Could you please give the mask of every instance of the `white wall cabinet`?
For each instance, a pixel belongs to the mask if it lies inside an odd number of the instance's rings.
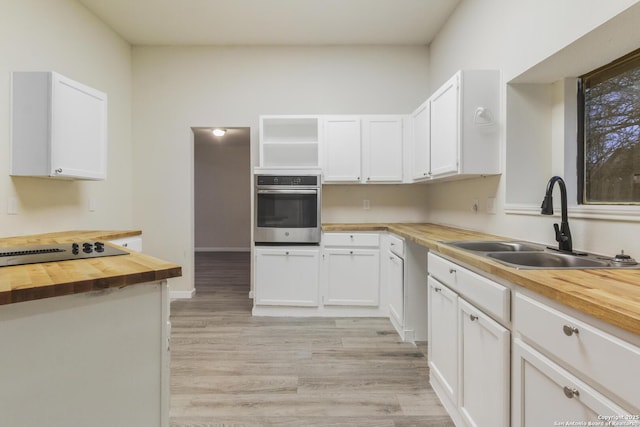
[[[318,306],[319,284],[319,247],[256,247],[254,252],[255,258],[254,305],[291,306],[314,307]]]
[[[500,173],[499,150],[499,129],[497,122],[499,115],[499,72],[494,70],[464,70],[458,72],[435,91],[432,96],[411,114],[412,133],[411,144],[411,177],[414,182],[432,179],[473,177]]]
[[[411,176],[414,181],[424,180],[430,178],[430,100],[427,100],[414,111],[411,116],[412,130],[412,142],[411,149],[412,157],[411,161],[412,167]]]
[[[323,177],[325,183],[365,183],[388,182],[403,182],[403,116],[325,116],[323,120],[324,128],[323,137],[324,154]]]
[[[431,384],[454,420],[459,424],[480,427],[508,427],[510,420],[510,332],[477,306],[502,307],[504,296],[500,293],[485,293],[476,303],[472,289],[488,280],[458,265],[429,252],[428,258],[429,278],[429,365],[431,369]],[[493,310],[499,313],[503,310]]]
[[[499,115],[499,72],[495,70],[464,70],[458,72],[435,92],[430,99],[430,171],[433,178],[456,176],[459,177],[500,173],[499,150],[499,129],[497,122]]]
[[[290,168],[318,168],[320,164],[320,142],[322,138],[322,134],[319,116],[260,116],[260,167],[269,168],[275,167]]]
[[[363,147],[363,177],[365,182],[402,182],[403,178],[403,121],[401,116],[383,116],[379,117],[365,117],[362,121]]]
[[[324,154],[323,177],[325,182],[360,182],[362,174],[361,171],[361,121],[359,116],[329,116],[323,118],[324,132]]]
[[[106,178],[107,136],[107,95],[101,92],[54,72],[13,72],[12,77],[12,155],[11,176],[32,176],[71,179],[102,180]]]
[[[324,291],[323,304],[327,306],[335,305],[350,306],[366,306],[377,307],[380,303],[380,264],[379,235],[375,233],[324,233],[323,263]]]
[[[459,94],[460,86],[459,81],[460,75],[456,74],[433,94],[430,99],[430,174],[436,177],[457,172],[459,163],[458,157],[460,125],[460,101]]]

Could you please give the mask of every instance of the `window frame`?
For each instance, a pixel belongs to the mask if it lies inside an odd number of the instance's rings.
[[[631,206],[640,207],[640,201],[624,202],[587,202],[586,199],[586,144],[585,117],[586,112],[585,103],[585,80],[600,75],[609,73],[613,74],[614,70],[630,62],[638,61],[637,68],[640,68],[640,49],[637,49],[603,66],[584,74],[577,78],[577,154],[576,161],[577,183],[577,191],[576,196],[578,206]]]

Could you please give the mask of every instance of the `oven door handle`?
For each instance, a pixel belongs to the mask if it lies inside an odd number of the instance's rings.
[[[256,191],[259,194],[316,194],[319,192],[316,190],[287,190],[283,189],[277,190],[260,190],[260,189]]]

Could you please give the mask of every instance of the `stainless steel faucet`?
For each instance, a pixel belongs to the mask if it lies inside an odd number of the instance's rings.
[[[573,252],[572,239],[568,223],[567,206],[567,196],[565,183],[561,177],[557,176],[553,176],[548,183],[544,199],[541,206],[541,214],[546,215],[553,215],[553,206],[552,193],[555,183],[558,182],[561,193],[561,225],[554,224],[555,236],[556,241],[559,242],[558,251]]]

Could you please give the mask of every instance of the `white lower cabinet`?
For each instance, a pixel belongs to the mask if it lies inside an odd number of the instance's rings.
[[[428,311],[429,317],[428,326],[428,354],[430,375],[436,378],[452,404],[457,404],[458,391],[458,297],[456,293],[444,286],[432,277],[429,277],[428,282],[429,291],[428,298],[429,304]]]
[[[462,415],[469,426],[509,426],[509,402],[510,332],[478,309],[460,298],[459,303],[460,358],[461,364],[461,386],[460,400],[458,404]]]
[[[380,237],[378,233],[324,233],[323,238],[324,243],[322,268],[323,272],[324,285],[323,306],[361,306],[378,307],[380,303]]]
[[[318,306],[319,280],[319,248],[315,247],[302,248],[296,247],[255,247],[255,277],[254,284],[255,288],[254,305],[298,306],[313,307]]]
[[[388,290],[389,310],[389,316],[392,323],[397,330],[402,330],[404,323],[404,260],[390,250],[386,252],[386,262],[387,266],[386,273],[386,277]]]
[[[473,292],[465,293],[468,285],[476,283],[476,274],[430,252],[428,258],[429,279],[428,342],[428,356],[432,386],[458,426],[489,427],[508,427],[510,410],[510,331],[473,304]],[[502,293],[496,293],[494,297],[482,301],[483,305],[500,305],[504,299]],[[502,287],[497,282],[491,285]]]
[[[605,330],[606,324],[599,327],[587,316],[576,317],[565,308],[556,304],[552,306],[541,297],[517,292],[514,302],[513,391],[512,423],[513,427],[531,427],[545,425],[554,425],[553,422],[575,421],[579,425],[602,422],[606,425],[640,426],[640,394],[637,389],[640,376],[640,339],[633,342],[620,338],[626,335],[612,328]],[[610,416],[617,424],[608,424],[605,418]]]
[[[109,242],[113,244],[118,245],[136,252],[142,252],[143,248],[142,241],[142,236],[132,236],[128,237],[110,240]]]
[[[621,422],[629,421],[632,423],[623,425],[634,425],[632,415],[627,412],[600,393],[563,369],[541,354],[520,340],[516,338],[513,349],[513,404],[512,427],[529,427],[552,426],[569,421],[585,424],[574,424],[581,425],[608,425],[602,417],[613,416],[619,416]]]
[[[323,303],[325,305],[379,306],[380,283],[379,276],[379,249],[347,248],[325,248],[323,255],[323,266],[325,270],[326,284],[326,292]]]

